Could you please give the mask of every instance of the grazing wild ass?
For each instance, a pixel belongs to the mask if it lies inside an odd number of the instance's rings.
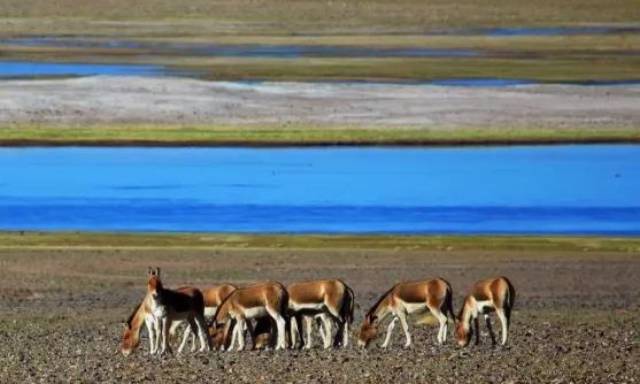
[[[225,283],[218,285],[212,286],[202,290],[204,301],[204,315],[205,319],[209,319],[213,317],[218,307],[227,296],[237,288],[236,285]],[[196,347],[196,335],[191,332],[191,327],[187,326],[184,332],[188,332],[192,338],[192,343],[191,352],[195,351]],[[181,321],[176,321],[172,323],[169,333],[172,337],[175,334],[177,329],[183,322]]]
[[[387,334],[382,347],[386,348],[390,341],[392,332],[398,319],[401,323],[406,337],[405,348],[412,344],[407,319],[408,314],[423,312],[428,309],[436,318],[440,325],[437,339],[439,344],[445,343],[447,334],[447,315],[454,317],[452,303],[452,290],[450,284],[442,278],[430,280],[398,283],[382,295],[366,314],[358,338],[358,345],[365,347],[378,336],[378,326],[387,315],[394,316],[387,328]]]
[[[349,326],[352,322],[355,296],[352,289],[340,280],[319,280],[294,283],[287,286],[289,297],[288,314],[291,319],[291,342],[294,347],[297,343],[297,336],[304,341],[304,348],[311,348],[312,343],[311,334],[314,319],[319,319],[324,326],[320,328],[325,350],[331,346],[332,326],[333,321],[338,324],[338,330],[334,342],[334,346],[341,345],[347,348],[349,335]],[[302,322],[304,318],[307,338],[302,338]]]
[[[146,326],[150,347],[150,354],[155,354],[156,350],[156,334],[157,336],[155,320],[151,311],[151,307],[148,299],[146,297],[141,303],[137,305],[133,312],[124,324],[122,343],[120,350],[122,354],[126,356],[130,355],[139,344],[139,335],[143,322]]]
[[[150,347],[150,354],[155,354],[158,350],[160,339],[160,324],[156,320],[152,311],[153,304],[151,296],[146,296],[137,306],[124,324],[124,328],[121,348],[121,352],[126,356],[132,353],[135,348],[139,345],[139,335],[143,324],[145,324],[147,330]],[[176,290],[189,295],[194,288],[189,287],[181,287]],[[177,324],[181,323],[181,321],[177,321],[171,325]],[[185,332],[191,332],[189,326]]]
[[[205,306],[204,315],[207,318],[211,318],[216,314],[217,308],[231,293],[237,289],[236,285],[226,283],[224,284],[216,285],[203,290],[204,302]]]
[[[471,322],[473,319],[476,336],[476,344],[479,344],[479,314],[483,314],[493,343],[496,344],[495,335],[492,328],[489,316],[490,312],[495,311],[502,325],[502,337],[501,344],[506,345],[510,323],[511,313],[514,304],[515,296],[515,289],[509,280],[505,277],[498,277],[480,281],[474,284],[470,294],[465,297],[463,305],[456,320],[455,335],[458,344],[463,347],[468,345],[474,331],[471,326]]]
[[[214,339],[222,332],[221,340],[228,340],[229,332],[232,332],[230,345],[221,347],[230,351],[237,342],[238,344],[237,350],[243,350],[245,345],[244,334],[247,328],[253,338],[254,332],[250,320],[268,316],[275,322],[277,331],[276,349],[282,349],[286,348],[285,330],[286,326],[286,311],[288,303],[288,294],[284,286],[277,282],[266,282],[236,289],[219,306],[212,320]]]
[[[151,312],[157,323],[156,327],[160,327],[160,336],[161,342],[160,353],[164,353],[167,348],[168,333],[172,322],[180,320],[188,323],[191,331],[199,336],[201,346],[200,351],[205,351],[210,349],[208,339],[205,333],[206,325],[204,318],[204,299],[202,293],[198,289],[190,287],[184,287],[177,290],[172,290],[164,288],[160,279],[160,268],[154,269],[149,268],[147,286],[147,296],[145,299],[149,298]],[[185,332],[184,336],[179,348],[178,353],[180,353],[186,344],[190,332]]]

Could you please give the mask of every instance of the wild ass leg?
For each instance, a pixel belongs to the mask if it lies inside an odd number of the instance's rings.
[[[300,342],[300,347],[302,347],[306,342],[302,335],[303,320],[307,318],[298,314],[295,314],[290,317],[289,326],[290,340],[291,344],[291,348],[295,348],[298,346],[298,342]]]
[[[154,353],[160,353],[161,341],[162,328],[162,324],[161,319],[157,318],[154,317],[153,324],[153,325],[155,336],[154,345],[155,343]]]
[[[178,354],[182,354],[181,353],[191,335],[193,334],[195,339],[196,326],[193,318],[189,318],[188,320],[187,318],[187,328],[185,329],[183,337],[178,349]]]
[[[328,335],[324,335],[330,341],[332,335],[331,324],[335,321],[338,325],[338,329],[334,339],[334,346],[338,346],[340,339],[340,335],[342,335],[344,331],[344,325],[345,321],[338,310],[338,306],[333,307],[335,306],[325,305],[331,317],[331,322],[325,322],[329,324],[329,328]],[[322,315],[324,321],[326,317],[330,317],[327,315]],[[329,347],[325,347],[325,349]]]
[[[349,343],[349,324],[343,317],[338,320],[338,331],[336,331],[336,335],[333,340],[333,345],[336,347],[342,345],[342,348],[346,348]]]
[[[286,322],[285,318],[276,310],[272,308],[267,307],[267,311],[272,318],[276,322],[277,334],[277,339],[276,350],[282,349],[286,349],[286,338],[285,334]]]
[[[330,317],[325,315],[326,316],[321,316],[321,318],[323,325],[324,330],[323,341],[323,348],[327,350],[330,346],[331,348],[332,325],[333,321]]]
[[[398,317],[394,316],[387,328],[387,333],[384,341],[382,345],[382,348],[387,348],[390,342],[392,333],[396,323],[398,321]]]
[[[345,320],[344,322],[343,320],[342,333],[342,347],[345,348],[348,346],[349,338],[349,323]]]
[[[306,336],[304,342],[304,349],[311,349],[312,347],[313,342],[312,333],[314,325],[315,319],[311,316],[305,316],[303,317],[304,321],[304,325]]]
[[[145,319],[145,323],[148,335],[150,349],[149,350],[149,354],[153,355],[156,351],[155,332],[155,323],[152,317],[150,316],[146,316]]]
[[[407,316],[405,312],[399,310],[398,314],[402,327],[405,333],[406,341],[404,347],[406,348],[410,346],[411,344],[411,337],[407,320]]]
[[[245,324],[251,340],[252,349],[255,349],[256,347],[257,340],[256,336],[257,336],[255,332],[256,332],[255,328],[252,323],[251,320],[245,320]]]
[[[509,320],[505,314],[505,313],[504,309],[500,309],[496,310],[497,315],[500,320],[502,327],[502,337],[501,344],[504,345],[507,343],[508,336]]]
[[[323,320],[326,315],[322,314],[316,316],[312,319],[314,320],[312,324],[313,324],[318,327],[318,332],[320,336],[320,339],[323,340],[325,339],[327,333],[325,328],[324,327],[324,320]]]
[[[474,320],[475,333],[476,339],[475,344],[478,345],[479,345],[480,341],[480,334],[479,321],[478,317],[475,317]]]
[[[334,338],[334,339],[333,343],[335,347],[342,345],[344,346],[345,338],[345,328],[347,325],[346,321],[343,319],[339,319],[338,322],[338,329]]]
[[[170,325],[170,321],[166,317],[161,319],[161,354],[164,354],[167,350],[167,344],[168,336]]]
[[[245,330],[247,326],[247,320],[244,318],[240,318],[237,323],[236,327],[238,331],[238,340],[239,344],[237,350],[237,351],[241,351],[244,350],[245,344]]]
[[[239,329],[238,324],[235,324],[234,320],[230,320],[228,326],[231,330],[232,338],[231,336],[231,341],[229,345],[226,350],[228,351],[232,351],[238,337],[238,333]]]
[[[430,308],[431,313],[435,316],[439,323],[439,330],[437,338],[438,344],[442,345],[446,341],[447,329],[447,317],[442,311],[437,308]]]
[[[211,350],[210,340],[207,334],[207,328],[206,323],[204,318],[201,314],[197,314],[194,319],[196,326],[201,345],[200,352],[207,351]],[[195,346],[195,334],[193,337],[193,346]]]
[[[484,314],[485,321],[492,343],[492,345],[496,346],[496,341],[495,334],[493,330],[490,318],[488,314]]]
[[[289,327],[289,335],[291,344],[291,348],[296,348],[296,347],[298,343],[298,337],[299,327],[298,322],[295,315],[290,316]]]
[[[197,348],[196,343],[196,336],[192,331],[191,333],[191,351],[192,353],[196,351]]]

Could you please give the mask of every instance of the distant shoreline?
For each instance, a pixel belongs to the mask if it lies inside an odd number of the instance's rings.
[[[243,147],[266,148],[309,147],[451,147],[533,145],[608,144],[640,144],[640,128],[568,129],[518,128],[511,129],[491,128],[421,129],[405,129],[396,127],[380,128],[339,128],[298,125],[285,127],[221,126],[205,125],[199,126],[159,125],[125,125],[114,124],[110,125],[89,125],[84,128],[69,128],[62,126],[19,126],[0,127],[0,147],[156,147],[160,148],[197,147]]]
[[[251,148],[300,148],[323,147],[399,147],[418,148],[441,147],[473,147],[492,146],[579,145],[608,144],[640,144],[640,137],[630,137],[628,138],[611,138],[555,139],[551,138],[539,140],[515,140],[511,139],[477,140],[418,140],[352,141],[348,140],[340,141],[319,141],[307,142],[285,141],[261,141],[257,140],[237,141],[165,141],[143,140],[101,140],[91,141],[73,140],[53,141],[44,139],[40,140],[6,140],[0,139],[0,148],[23,148],[46,147],[52,148],[65,147],[86,147],[90,148],[111,147],[129,148],[134,147],[161,148],[187,148],[191,147],[204,148],[242,147]]]
[[[420,251],[433,250],[439,251],[464,250],[502,251],[519,250],[601,252],[615,252],[636,253],[640,252],[640,237],[626,236],[593,236],[497,235],[375,235],[271,234],[176,233],[160,232],[156,233],[106,232],[51,232],[29,231],[0,231],[0,249],[16,249],[119,248],[188,248],[279,249],[285,248],[298,249],[384,249]]]

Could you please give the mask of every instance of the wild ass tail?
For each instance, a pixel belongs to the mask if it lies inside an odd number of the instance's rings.
[[[347,285],[343,283],[345,288],[345,292],[346,294],[342,306],[341,311],[341,315],[344,321],[350,325],[353,321],[354,317],[355,295],[353,290]]]
[[[446,283],[447,287],[446,288],[445,298],[444,303],[445,307],[443,312],[452,320],[450,321],[455,321],[455,316],[453,306],[453,294],[451,285],[447,281]]]
[[[508,288],[506,295],[504,305],[505,316],[507,317],[507,321],[510,323],[511,316],[511,312],[515,302],[516,293],[514,287],[508,278],[504,277],[502,278],[506,281]]]

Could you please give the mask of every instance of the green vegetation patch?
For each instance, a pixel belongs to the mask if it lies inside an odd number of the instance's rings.
[[[171,0],[121,0],[99,1],[73,0],[3,0],[2,5],[2,29],[4,33],[122,35],[153,36],[207,36],[225,34],[279,34],[283,35],[357,33],[417,33],[444,28],[455,28],[532,25],[536,26],[587,23],[633,23],[640,19],[640,9],[636,0],[610,0],[606,2],[599,0],[538,0],[534,1],[518,0],[455,0],[399,0],[395,1],[381,0],[335,1],[299,0],[294,2],[283,0],[254,1],[250,0],[191,0],[187,2]]]
[[[47,125],[24,125],[0,127],[0,145],[9,146],[48,145],[127,146],[289,146],[324,145],[414,145],[418,146],[441,145],[533,144],[565,143],[640,142],[640,130],[636,128],[603,129],[585,128],[557,129],[524,127],[514,128],[465,128],[449,129],[391,128],[328,127],[297,125],[254,127],[250,126],[176,125],[92,125],[83,127]]]
[[[0,248],[165,248],[169,247],[190,248],[260,248],[275,249],[286,248],[309,249],[364,249],[409,250],[482,250],[577,251],[640,252],[640,238],[628,237],[621,238],[597,237],[531,236],[407,236],[385,235],[258,235],[190,233],[186,234],[168,233],[151,234],[147,233],[88,233],[66,232],[53,233],[29,232],[1,232],[0,237]]]

